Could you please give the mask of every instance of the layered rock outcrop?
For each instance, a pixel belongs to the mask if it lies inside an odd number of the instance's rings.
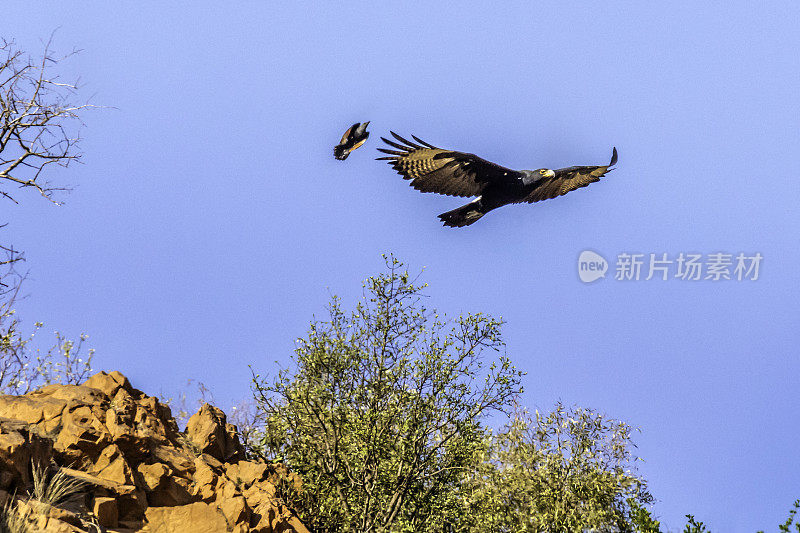
[[[35,523],[34,531],[68,532],[91,531],[126,532],[212,533],[229,531],[241,533],[307,533],[307,529],[277,496],[277,488],[284,482],[299,488],[300,479],[278,464],[247,461],[235,427],[227,422],[224,412],[207,404],[191,417],[185,432],[180,432],[168,406],[132,387],[127,378],[118,372],[102,372],[93,376],[82,385],[50,385],[22,396],[0,395],[0,500],[7,500],[15,493],[19,510],[38,503],[21,498],[33,487],[32,465],[57,465],[66,474],[85,483],[77,508],[33,509],[30,514]]]

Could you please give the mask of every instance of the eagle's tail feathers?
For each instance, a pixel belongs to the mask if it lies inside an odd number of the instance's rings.
[[[339,145],[337,145],[334,149],[334,155],[336,159],[340,160],[344,160],[348,157],[350,152],[346,150],[343,146]]]
[[[442,221],[444,226],[455,227],[461,227],[471,225],[482,217],[485,213],[476,202],[471,202],[458,208],[438,215],[438,218]]]

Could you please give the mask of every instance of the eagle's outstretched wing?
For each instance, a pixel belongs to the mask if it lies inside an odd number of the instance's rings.
[[[360,123],[355,123],[346,130],[343,135],[339,144],[344,145],[348,140]]]
[[[399,143],[382,137],[383,141],[397,150],[377,148],[390,156],[378,158],[378,160],[388,160],[389,164],[405,179],[410,180],[413,187],[422,192],[432,192],[445,195],[467,197],[480,195],[489,183],[505,181],[511,183],[520,178],[523,174],[485,160],[473,154],[454,151],[438,148],[412,135],[416,143],[406,140],[395,133],[389,132]]]
[[[611,170],[612,166],[617,163],[617,151],[614,147],[610,164],[603,166],[574,166],[555,170],[554,178],[546,178],[538,182],[538,186],[530,193],[518,201],[532,203],[561,196],[571,191],[588,185],[597,181]]]

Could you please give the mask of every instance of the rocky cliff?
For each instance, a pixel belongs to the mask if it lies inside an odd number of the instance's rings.
[[[100,372],[81,385],[50,385],[22,396],[0,395],[0,501],[5,517],[22,514],[31,531],[58,532],[128,532],[211,533],[231,531],[242,533],[308,532],[295,515],[284,506],[276,493],[280,484],[291,483],[298,489],[300,480],[281,465],[246,460],[234,426],[227,423],[224,412],[206,403],[189,421],[185,432],[180,432],[168,406],[132,387],[127,378],[118,372]],[[61,471],[62,478],[80,481],[81,490],[65,504],[45,505],[30,497],[37,468]]]

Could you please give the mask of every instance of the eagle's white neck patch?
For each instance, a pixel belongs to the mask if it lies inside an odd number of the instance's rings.
[[[522,182],[525,186],[532,184],[543,177],[537,172],[527,170],[523,170],[522,173],[523,173]]]
[[[533,171],[529,170],[525,170],[521,171],[523,174],[522,181],[524,185],[529,185],[543,179],[547,179],[555,177],[555,172],[549,169],[545,169],[545,173],[543,175],[539,170]]]

